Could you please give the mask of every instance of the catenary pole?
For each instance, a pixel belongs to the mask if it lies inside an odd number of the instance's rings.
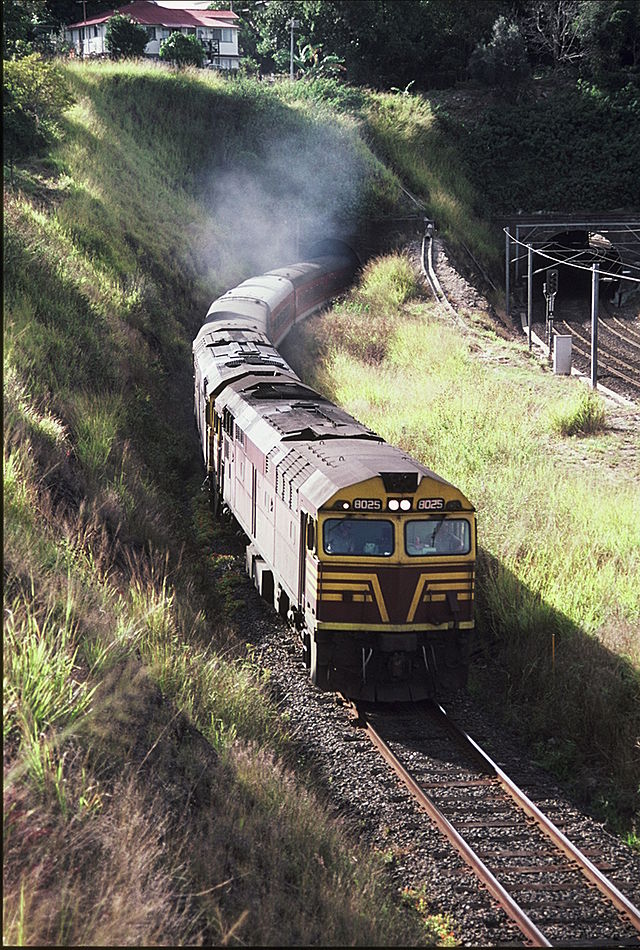
[[[592,287],[591,310],[591,389],[597,389],[598,340],[598,296],[599,274],[599,264],[595,262],[592,266]]]
[[[529,245],[527,253],[528,264],[527,281],[527,322],[528,344],[529,351],[532,349],[532,320],[533,278],[533,249]]]
[[[505,230],[505,283],[506,305],[506,315],[508,319],[510,315],[510,261],[511,239],[510,230],[507,226]]]

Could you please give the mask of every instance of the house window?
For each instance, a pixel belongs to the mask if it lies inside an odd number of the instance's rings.
[[[94,34],[93,32],[94,37],[98,37],[99,33],[98,28],[99,27],[95,26],[93,28]]]
[[[225,43],[233,43],[233,30],[226,28],[215,28],[212,30],[213,38]]]
[[[156,28],[153,26],[147,26],[145,27],[148,37],[149,41],[153,41],[156,40]]]

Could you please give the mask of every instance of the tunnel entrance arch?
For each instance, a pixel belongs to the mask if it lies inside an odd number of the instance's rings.
[[[505,227],[505,272],[507,315],[519,312],[531,346],[534,338],[554,360],[554,371],[569,372],[571,368],[571,345],[574,332],[580,342],[576,346],[582,360],[590,363],[591,387],[597,389],[599,309],[603,306],[608,320],[604,325],[608,336],[612,333],[632,347],[637,347],[637,332],[626,327],[611,311],[617,308],[618,315],[637,321],[640,311],[640,218],[618,216],[586,219],[552,216],[529,221],[520,218]],[[602,375],[616,377],[637,388],[637,357],[630,362],[610,352]],[[561,357],[564,367],[555,369],[560,343],[562,352],[568,353],[568,363]],[[624,329],[622,334],[610,326],[612,318]],[[532,333],[533,323],[542,324],[543,330]],[[556,321],[564,328],[558,331]],[[537,335],[544,336],[544,343]]]
[[[640,290],[640,215],[619,214],[585,216],[550,215],[515,216],[505,220],[505,287],[506,311],[509,318],[527,304],[529,247],[533,253],[534,285],[534,306],[540,307],[543,300],[541,291],[545,269],[554,267],[558,269],[558,302],[568,299],[588,305],[591,293],[591,271],[594,263],[598,264],[600,274],[599,295],[605,295],[618,305]]]

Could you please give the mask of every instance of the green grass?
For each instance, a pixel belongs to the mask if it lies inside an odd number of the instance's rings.
[[[633,827],[639,778],[633,745],[640,725],[640,527],[637,516],[640,498],[635,471],[609,467],[605,455],[586,466],[582,460],[584,448],[562,432],[598,432],[603,445],[615,445],[615,433],[608,433],[602,402],[590,393],[576,393],[576,383],[542,372],[522,345],[504,342],[477,325],[464,334],[430,305],[406,303],[395,311],[362,306],[372,276],[368,273],[360,287],[328,315],[313,320],[286,347],[285,353],[304,377],[369,426],[457,485],[477,507],[481,551],[477,590],[478,622],[486,656],[473,675],[474,688],[508,713],[536,746],[539,759],[584,786],[595,783],[603,812],[605,799],[622,827]],[[378,269],[377,282],[392,290],[391,261]]]
[[[363,143],[352,117],[336,114],[322,96],[304,103],[281,89],[141,64],[76,64],[65,68],[77,100],[64,119],[64,136],[46,156],[14,171],[15,186],[5,193],[5,640],[4,644],[5,806],[4,938],[9,944],[102,944],[420,944],[432,939],[416,914],[407,911],[384,878],[382,863],[359,848],[348,830],[328,817],[307,770],[297,775],[298,755],[269,690],[268,676],[246,648],[247,581],[240,578],[232,532],[215,527],[200,489],[202,474],[192,416],[191,341],[212,298],[241,279],[293,256],[298,217],[322,228],[333,215],[390,209],[398,195],[397,181]],[[405,295],[407,275],[400,274],[394,294]],[[256,242],[247,242],[247,228],[257,227]]]
[[[604,406],[599,398],[593,393],[581,393],[574,396],[564,404],[554,408],[551,415],[552,427],[563,436],[584,435],[590,435],[606,430],[606,415]]]

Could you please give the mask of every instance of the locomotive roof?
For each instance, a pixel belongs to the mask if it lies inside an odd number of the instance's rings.
[[[238,425],[272,465],[289,472],[296,471],[296,489],[311,511],[321,507],[340,490],[387,473],[414,473],[418,484],[425,476],[442,484],[450,484],[431,470],[393,446],[338,407],[294,378],[282,376],[267,380],[257,376],[249,376],[230,384],[224,398]]]

